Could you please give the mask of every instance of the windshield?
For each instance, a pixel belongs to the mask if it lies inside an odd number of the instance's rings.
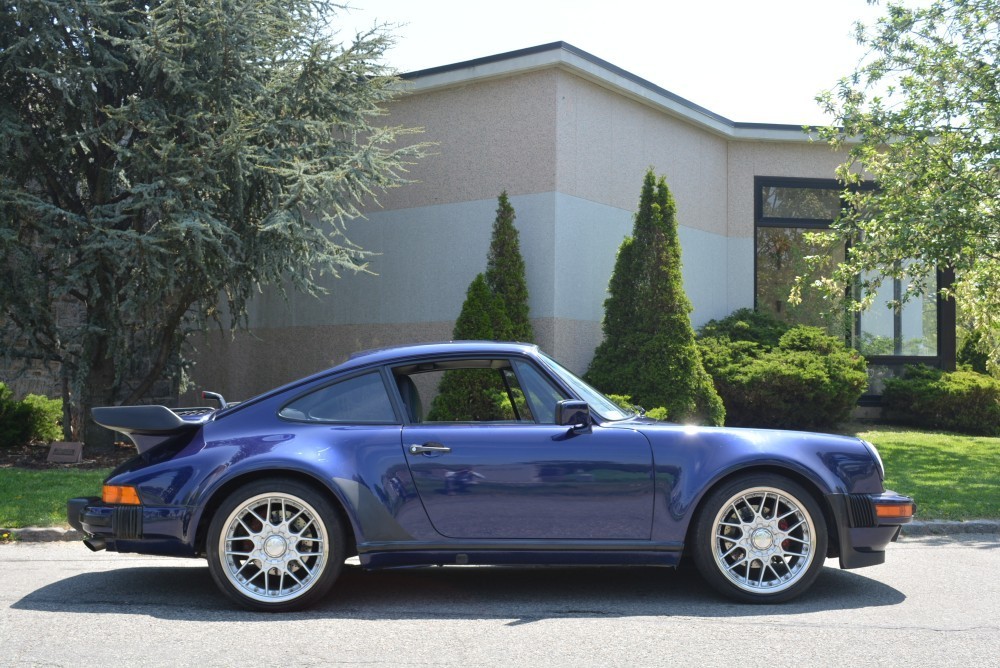
[[[633,412],[622,408],[600,392],[588,384],[547,355],[539,353],[543,360],[550,370],[577,394],[580,398],[588,403],[591,408],[604,418],[612,421],[624,419],[635,416]]]

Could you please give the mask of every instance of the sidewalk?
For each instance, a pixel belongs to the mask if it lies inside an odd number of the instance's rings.
[[[903,526],[902,535],[911,537],[922,536],[944,536],[978,534],[1000,534],[1000,520],[943,521],[939,520],[917,521]],[[0,529],[0,534],[9,533],[15,541],[32,542],[78,541],[83,539],[83,534],[75,530],[61,527],[28,527],[20,529]]]

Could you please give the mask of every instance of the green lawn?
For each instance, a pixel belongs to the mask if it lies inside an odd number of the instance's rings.
[[[886,487],[915,498],[918,506],[918,519],[1000,519],[1000,438],[967,436],[948,433],[919,431],[907,428],[873,425],[860,427],[852,433],[873,443],[878,449],[884,461],[886,470]]]
[[[1000,438],[976,437],[873,425],[854,425],[846,431],[874,443],[882,455],[887,471],[886,487],[914,497],[918,502],[918,519],[1000,519]],[[102,482],[110,470],[81,470],[65,469],[37,470],[6,468],[0,470],[0,528],[65,525],[65,501],[71,497],[99,495]]]
[[[51,469],[45,470],[2,468],[0,472],[0,513],[0,528],[20,528],[30,526],[66,526],[66,501],[70,498],[82,496],[100,496],[102,482],[111,469],[76,470],[72,469]]]

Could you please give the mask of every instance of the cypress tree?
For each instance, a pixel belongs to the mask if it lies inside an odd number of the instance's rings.
[[[475,421],[504,419],[502,405],[503,387],[498,373],[493,369],[449,370],[443,376],[436,396],[427,415],[427,419],[433,421]],[[511,324],[502,302],[488,287],[484,275],[480,272],[469,286],[466,299],[453,331],[453,339],[458,340],[510,339]]]
[[[669,419],[676,421],[700,421],[718,425],[724,421],[724,407],[701,361],[690,320],[691,305],[683,289],[675,203],[663,177],[657,178],[651,168],[645,175],[632,235],[621,243],[609,286],[609,296],[605,302],[604,340],[598,347],[586,376],[588,381],[605,391],[628,395],[638,404],[666,408]]]
[[[500,298],[510,320],[511,330],[508,335],[501,337],[497,332],[492,338],[499,340],[505,339],[531,343],[534,337],[529,318],[528,293],[525,275],[525,266],[519,244],[519,233],[514,224],[515,212],[508,199],[507,191],[503,191],[498,198],[498,203],[487,260],[486,283],[494,294]]]

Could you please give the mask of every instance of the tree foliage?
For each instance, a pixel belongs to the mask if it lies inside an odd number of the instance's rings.
[[[696,420],[722,425],[725,413],[722,402],[702,364],[690,320],[691,305],[683,289],[675,204],[664,179],[650,170],[645,174],[632,236],[624,240],[619,249],[609,287],[609,296],[605,302],[604,339],[597,349],[586,376],[587,380],[604,391],[629,396],[638,404],[665,408],[672,421]]]
[[[822,283],[831,294],[842,293],[842,286],[862,276],[860,307],[870,303],[881,280],[887,277],[909,279],[906,297],[936,291],[935,269],[951,267],[956,273],[955,294],[977,328],[990,333],[992,356],[998,357],[1000,317],[1000,104],[1000,0],[936,0],[913,9],[891,1],[875,27],[858,26],[857,40],[871,53],[852,74],[819,98],[840,127],[825,129],[825,137],[836,147],[847,147],[850,156],[837,174],[850,187],[863,178],[873,178],[879,186],[877,190],[846,189],[854,210],[833,226],[840,243],[847,238],[852,245],[846,262]]]
[[[332,25],[339,6],[326,0],[170,0],[140,1],[35,0],[0,4],[0,278],[0,337],[8,363],[41,361],[60,365],[64,389],[78,411],[94,404],[137,401],[149,393],[155,382],[182,365],[185,335],[219,317],[222,294],[230,328],[243,322],[248,301],[263,284],[279,284],[314,293],[318,274],[364,270],[367,253],[347,241],[345,225],[362,201],[399,182],[406,163],[420,154],[420,147],[399,142],[405,130],[384,125],[381,106],[393,93],[394,76],[380,62],[390,40],[380,27],[341,44]]]
[[[511,323],[511,331],[508,336],[512,340],[523,342],[531,342],[535,339],[529,317],[528,291],[525,273],[525,264],[520,250],[518,229],[514,226],[515,212],[508,199],[507,193],[503,190],[498,199],[498,206],[492,232],[491,242],[487,258],[486,282],[492,292],[501,299]]]

